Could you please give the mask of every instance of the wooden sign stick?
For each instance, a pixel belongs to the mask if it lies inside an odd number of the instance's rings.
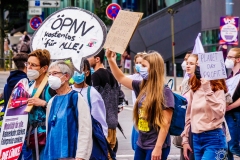
[[[45,76],[38,88],[37,91],[33,97],[38,98],[41,94],[44,88],[47,83],[48,79],[47,75],[45,75]],[[33,107],[33,105],[28,105],[25,110],[25,112],[30,112]]]

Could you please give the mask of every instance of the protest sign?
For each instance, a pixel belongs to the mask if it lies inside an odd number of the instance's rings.
[[[117,17],[116,18],[107,36],[106,43],[105,41],[104,48],[105,48],[118,53],[123,54],[134,32],[144,13],[132,12],[121,10],[120,10]]]
[[[200,67],[201,76],[207,80],[212,80],[223,79],[227,78],[227,77],[224,60],[222,51],[218,52],[214,52],[198,54],[198,63]]]
[[[71,59],[75,68],[79,71],[81,71],[81,65],[84,59],[95,55],[100,52],[105,42],[106,38],[107,30],[105,24],[94,14],[89,11],[75,7],[68,7],[61,10],[56,11],[48,17],[44,21],[34,34],[31,43],[31,50],[42,49],[46,49],[50,52],[52,60],[67,59]]]
[[[238,20],[239,22],[239,17],[231,17],[228,16],[224,17],[220,17],[220,39],[219,44],[224,45],[238,45],[238,33],[239,27]]]
[[[30,96],[28,92],[28,81],[25,77],[17,83],[13,90],[6,109],[4,117],[0,134],[1,145],[0,146],[0,157],[4,160],[13,160],[18,159],[19,155],[20,155],[25,138],[26,134],[28,119],[28,113],[24,111],[27,106],[27,101]]]

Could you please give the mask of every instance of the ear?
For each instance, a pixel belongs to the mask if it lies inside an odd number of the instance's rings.
[[[86,71],[88,72],[85,72],[85,77],[88,77],[90,73],[90,71]]]
[[[43,66],[45,67],[42,67],[43,72],[46,73],[48,70],[48,66]]]
[[[65,74],[66,79],[68,82],[71,78],[69,74]]]
[[[99,63],[100,62],[100,58],[98,57],[96,57],[95,60],[96,63]]]
[[[236,58],[236,62],[239,63],[240,62],[240,58]]]

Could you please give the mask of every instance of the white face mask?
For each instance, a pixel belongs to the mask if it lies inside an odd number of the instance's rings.
[[[226,68],[231,69],[234,67],[234,61],[230,60],[231,59],[227,59],[226,58],[225,63]]]
[[[57,77],[50,75],[48,79],[48,81],[49,87],[53,89],[54,90],[55,90],[59,89],[64,82],[61,82],[61,79],[58,77]]]
[[[186,68],[186,61],[183,61],[181,65],[182,68],[185,72]]]
[[[27,76],[29,80],[37,80],[35,79],[39,78],[40,75],[39,71],[30,69],[27,69]]]

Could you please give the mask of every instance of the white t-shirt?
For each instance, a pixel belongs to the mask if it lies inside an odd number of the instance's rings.
[[[103,131],[106,138],[108,135],[108,127],[106,121],[106,110],[104,102],[101,96],[97,90],[93,87],[91,87],[90,93],[91,105],[92,107],[91,114],[102,126]],[[88,87],[82,88],[77,88],[72,85],[72,89],[78,92],[83,96],[84,100],[88,103],[87,93]]]
[[[129,78],[133,80],[141,80],[139,81],[143,80],[143,79],[139,73],[135,73],[135,74],[127,76]],[[133,90],[132,92],[132,101],[134,106],[136,101],[136,96]]]

